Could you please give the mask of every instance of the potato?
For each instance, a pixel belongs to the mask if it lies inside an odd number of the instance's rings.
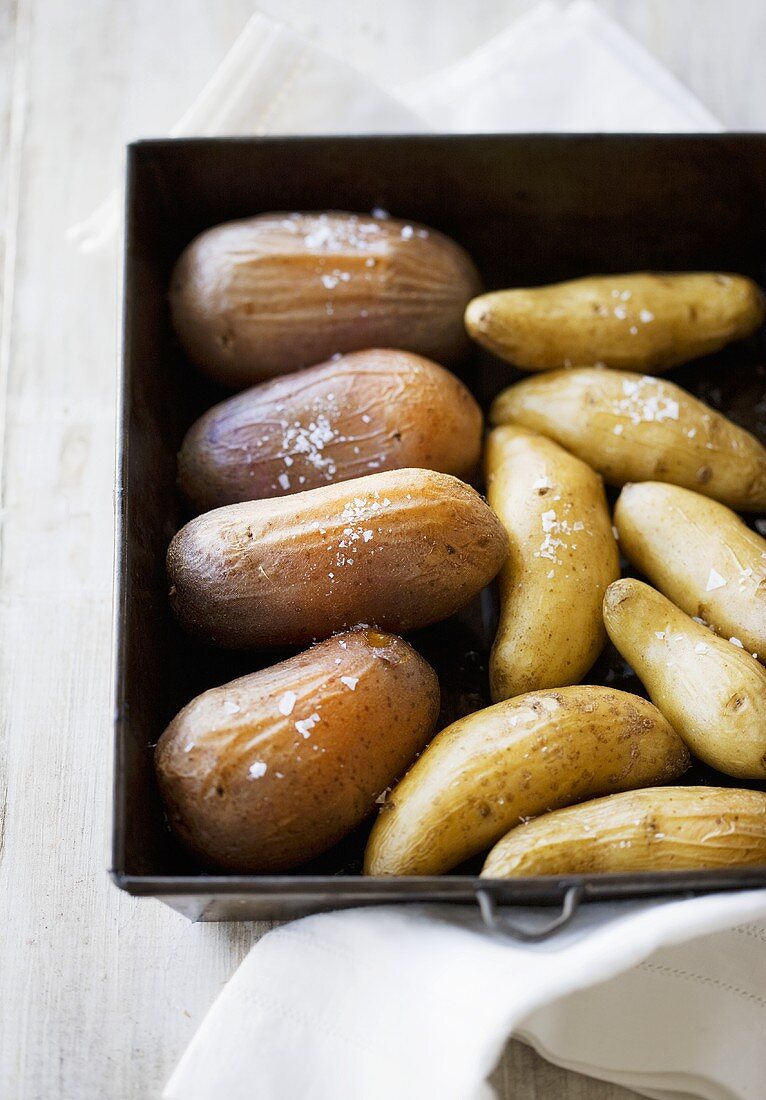
[[[286,661],[206,692],[189,703],[172,721],[156,745],[156,774],[171,822],[181,840],[206,864],[241,873],[284,871],[323,852],[352,830],[373,810],[378,797],[399,776],[431,736],[439,711],[439,688],[435,673],[405,641],[392,635],[360,630],[338,635]]]
[[[578,683],[592,665],[606,641],[601,608],[605,587],[619,576],[619,557],[601,480],[589,467],[544,437],[511,425],[490,432],[486,450],[487,498],[509,535],[511,551],[500,573],[500,616],[490,660],[491,695],[495,702],[532,690]]]
[[[271,213],[215,226],[194,239],[179,258],[171,279],[170,300],[175,330],[188,357],[210,377],[228,387],[242,388],[265,378],[309,366],[338,353],[379,346],[399,347],[451,364],[467,347],[462,314],[469,299],[478,292],[480,281],[474,265],[462,248],[435,230],[401,220],[338,212],[318,213]]]
[[[179,482],[184,493],[199,511],[245,500],[285,495],[357,477],[375,470],[417,467],[442,471],[467,480],[476,470],[481,445],[482,417],[478,405],[461,381],[438,365],[411,353],[388,349],[361,351],[255,387],[228,399],[205,413],[188,431],[179,456]]]
[[[764,320],[764,300],[757,285],[744,276],[715,273],[635,274],[588,277],[541,287],[502,290],[476,298],[467,306],[465,320],[469,334],[481,345],[522,369],[533,371],[594,364],[621,369],[657,372],[718,350],[731,341],[750,335]]]
[[[657,480],[688,487],[739,510],[766,510],[766,449],[755,437],[669,381],[629,373],[595,369],[553,372],[524,380],[501,393],[492,406],[491,419],[494,424],[516,423],[548,436],[596,469],[611,484],[620,486],[629,481]]]
[[[766,670],[746,651],[715,635],[692,619],[654,589],[634,579],[622,579],[609,586],[604,601],[604,619],[611,640],[642,681],[652,700],[697,758],[725,773],[737,777],[766,781]]]
[[[508,551],[507,537],[498,519],[475,491],[450,475],[423,470],[407,469],[380,473],[282,498],[233,504],[201,515],[186,525],[171,541],[167,559],[171,601],[182,624],[198,638],[232,648],[298,645],[362,623],[402,633],[447,618],[477,594],[497,573]]]
[[[612,795],[549,813],[511,830],[491,851],[481,873],[482,877],[498,879],[527,876],[709,869],[765,864],[766,860],[766,794],[758,791],[702,786],[680,786],[638,790]]]
[[[614,518],[622,550],[635,567],[657,588],[689,615],[699,618],[725,638],[734,638],[751,652],[766,660],[766,541],[752,530],[733,512],[724,506],[686,489],[654,482],[628,485],[622,490],[615,509]]]
[[[601,794],[665,782],[682,774],[690,764],[686,747],[656,708],[646,700],[615,689],[595,686],[572,686],[553,691],[531,692],[462,718],[439,733],[389,796],[373,828],[365,855],[365,875],[425,875],[442,873],[490,846],[523,818]]]

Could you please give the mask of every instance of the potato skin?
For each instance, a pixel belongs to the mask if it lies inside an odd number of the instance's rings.
[[[500,602],[499,623],[490,658],[491,698],[496,702],[529,691],[578,683],[590,668],[604,645],[605,635],[601,606],[606,587],[619,576],[619,556],[601,479],[588,466],[543,436],[510,425],[492,430],[486,445],[487,498],[509,535],[510,552],[499,576]]]
[[[324,852],[359,824],[373,809],[377,797],[398,777],[431,735],[438,715],[439,692],[436,674],[405,641],[394,636],[362,630],[338,635],[286,661],[206,692],[185,707],[162,734],[155,753],[156,774],[172,825],[186,846],[206,865],[243,873],[282,872]]]
[[[248,389],[211,408],[188,430],[179,455],[179,486],[198,512],[246,500],[286,495],[361,476],[376,470],[416,467],[449,473],[466,480],[475,472],[481,448],[482,413],[468,389],[450,372],[420,356],[392,349],[372,349],[358,352]]]
[[[511,830],[490,852],[480,877],[500,879],[524,876],[711,869],[766,864],[766,794],[758,791],[699,786],[649,788],[612,795],[549,813]]]
[[[604,599],[604,620],[612,642],[641,679],[652,700],[696,756],[727,775],[766,781],[766,671],[750,653],[711,633],[651,587],[633,579],[622,579],[609,586]]]
[[[625,485],[617,502],[614,517],[622,550],[635,567],[643,573],[652,584],[689,615],[700,618],[722,636],[736,638],[762,661],[766,660],[766,541],[753,531],[733,512],[723,505],[683,488],[655,482]]]
[[[365,875],[425,875],[442,873],[493,844],[523,818],[597,795],[665,782],[682,774],[689,765],[688,753],[683,743],[652,703],[621,691],[599,686],[571,686],[552,691],[531,692],[465,717],[440,732],[389,796],[373,828],[365,853]]]
[[[231,505],[199,516],[179,531],[169,546],[167,563],[173,609],[186,629],[201,639],[232,649],[298,645],[362,623],[402,633],[447,618],[477,594],[497,573],[507,553],[507,537],[498,519],[475,491],[450,475],[412,469],[387,472],[282,498]]]
[[[639,273],[588,277],[542,287],[511,289],[486,294],[470,302],[466,311],[466,326],[473,339],[504,359],[525,370],[536,371],[597,364],[618,369],[658,372],[717,350],[733,340],[748,336],[764,322],[764,301],[759,287],[745,276],[719,273]]]
[[[174,326],[186,354],[204,373],[225,386],[240,389],[268,377],[308,367],[333,355],[375,346],[395,346],[450,364],[463,354],[467,343],[463,325],[463,310],[480,285],[479,274],[465,251],[438,231],[401,220],[340,212],[317,213],[271,213],[215,226],[193,240],[178,259],[171,281],[170,300]]]
[[[501,393],[493,404],[490,415],[493,424],[517,423],[551,438],[597,470],[609,484],[620,486],[630,481],[654,480],[677,484],[709,496],[737,510],[766,511],[766,448],[752,435],[671,382],[633,373],[588,368],[568,371],[555,371],[524,380]]]

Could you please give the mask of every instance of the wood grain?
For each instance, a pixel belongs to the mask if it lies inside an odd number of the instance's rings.
[[[114,252],[82,257],[64,241],[64,228],[90,211],[117,179],[126,139],[163,133],[200,87],[253,9],[250,0],[139,0],[127,5],[108,0],[7,0],[0,8],[0,260],[3,270],[0,348],[0,711],[0,807],[5,807],[0,854],[0,964],[3,1018],[0,1027],[0,1095],[9,1100],[142,1100],[155,1096],[221,985],[267,925],[192,925],[154,901],[133,901],[113,888],[106,877],[111,738],[109,686],[117,266]],[[438,0],[355,0],[264,0],[260,9],[278,15],[374,76],[404,81],[445,64],[496,32],[531,3],[500,0],[449,6]],[[612,0],[603,4],[699,94],[729,127],[756,128],[766,123],[766,11],[759,0],[720,5],[714,0]],[[632,1094],[549,1066],[523,1045],[511,1042],[493,1080],[501,1095],[521,1099],[615,1100]]]

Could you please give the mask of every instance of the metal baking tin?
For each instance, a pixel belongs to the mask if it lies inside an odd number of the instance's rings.
[[[579,902],[766,886],[766,867],[714,871],[548,877],[499,882],[478,879],[478,863],[441,877],[366,879],[356,873],[368,826],[303,870],[275,877],[206,874],[181,851],[166,826],[152,768],[152,747],[170,718],[198,692],[274,661],[276,654],[231,654],[193,643],[177,626],[168,608],[164,562],[167,543],[186,517],[176,490],[176,452],[183,433],[198,413],[222,396],[185,362],[171,330],[166,297],[170,268],[183,247],[200,231],[222,221],[274,210],[383,210],[441,229],[469,249],[489,287],[542,283],[583,274],[651,269],[740,271],[763,282],[766,253],[766,135],[499,135],[167,140],[140,142],[129,146],[119,454],[115,615],[115,755],[112,878],[130,894],[156,897],[195,920],[279,919],[329,909],[377,903],[478,901],[489,923],[512,918],[512,905],[565,905],[559,924]],[[435,631],[420,632],[413,640],[441,675],[446,720],[486,702],[487,615],[477,606]],[[760,338],[671,373],[673,377],[748,428],[766,435],[766,380]],[[459,371],[484,405],[515,373],[476,349]],[[640,691],[637,681],[613,653],[606,653],[588,679]],[[697,768],[687,780],[732,785],[732,780]]]

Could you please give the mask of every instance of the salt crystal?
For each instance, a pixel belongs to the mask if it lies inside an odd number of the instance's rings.
[[[239,713],[241,709],[239,705],[235,702],[231,700],[224,701],[224,708],[225,713],[230,714],[234,714]]]
[[[709,647],[703,642],[700,642],[695,645],[695,652],[699,654],[704,654],[709,651]]]
[[[730,637],[729,640],[732,644],[739,648],[744,649],[744,645],[743,645],[742,641],[735,637]]]
[[[352,691],[354,691],[357,685],[358,681],[358,677],[345,676],[340,677],[342,683]]]
[[[616,424],[613,430],[613,433],[618,436],[622,434],[624,430],[624,425],[620,424]]]
[[[654,319],[654,314],[650,311],[646,309],[641,309],[639,313],[639,318],[642,323],[646,324],[652,322]]]
[[[289,716],[291,713],[297,700],[297,696],[295,692],[291,691],[286,691],[280,698],[278,702],[278,711],[284,716]]]
[[[655,637],[656,637],[661,640],[665,640],[666,638],[666,632],[664,631],[655,631]]]
[[[706,587],[706,591],[710,591],[715,590],[726,585],[726,580],[713,568],[711,568]]]
[[[278,482],[281,488],[286,492],[290,487],[290,481],[289,476],[285,473],[281,473],[278,478]]]
[[[266,774],[267,768],[267,763],[258,761],[252,764],[249,769],[249,774],[251,778],[259,778]]]

